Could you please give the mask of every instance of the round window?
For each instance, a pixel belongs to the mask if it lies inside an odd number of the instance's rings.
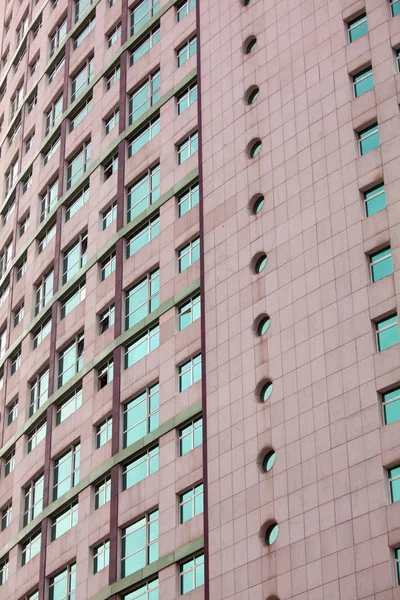
[[[249,54],[255,49],[257,41],[257,38],[254,36],[249,36],[251,37],[247,38],[243,45],[243,50],[245,54]]]
[[[273,389],[273,384],[271,381],[267,381],[262,387],[259,394],[260,398],[260,401],[264,403],[264,402],[268,401],[271,396]]]
[[[257,258],[255,263],[254,266],[254,272],[257,274],[261,273],[264,269],[267,263],[267,255],[264,253]]]
[[[261,337],[261,336],[265,335],[269,328],[270,324],[270,318],[267,316],[263,316],[265,317],[262,317],[257,326],[257,335]]]
[[[262,462],[262,467],[264,472],[266,473],[270,471],[274,465],[276,459],[276,455],[275,451],[271,450],[265,456]]]
[[[271,546],[276,540],[278,536],[279,531],[279,527],[277,523],[272,523],[268,528],[265,535],[265,543],[269,546]]]

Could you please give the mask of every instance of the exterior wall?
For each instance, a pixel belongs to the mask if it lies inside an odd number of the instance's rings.
[[[399,45],[400,17],[391,17],[387,1],[273,2],[254,0],[245,8],[240,1],[200,2],[202,137],[204,185],[204,224],[207,399],[210,598],[295,599],[394,599],[400,597],[395,581],[393,548],[400,547],[399,504],[390,504],[386,469],[400,461],[400,421],[383,426],[379,393],[399,383],[399,345],[378,353],[372,322],[398,308],[399,222],[400,75],[396,69],[394,51]],[[390,242],[395,273],[371,284],[367,253]],[[388,208],[365,219],[362,191],[384,180]],[[350,76],[371,61],[376,87],[359,98],[354,98]],[[379,121],[380,147],[360,157],[355,131]],[[345,23],[366,10],[369,33],[349,45]],[[258,538],[271,520],[279,523],[279,539],[269,548]],[[265,448],[276,450],[276,462],[270,473],[262,473],[256,463]],[[273,381],[273,392],[267,404],[258,403],[255,392],[263,378]],[[271,326],[261,339],[253,332],[253,323],[262,312],[271,316]],[[266,270],[254,275],[248,265],[261,250],[268,254]],[[266,198],[261,213],[250,214],[249,200],[259,192]],[[261,89],[257,101],[249,107],[243,100],[246,90],[255,83]],[[246,153],[247,144],[258,136],[262,142],[261,153],[252,160]],[[245,56],[241,47],[250,34],[258,37],[255,51]]]
[[[175,49],[197,27],[195,10],[177,24],[175,1],[161,1],[161,12],[145,25],[142,35],[160,22],[161,40],[131,68],[128,55],[139,36],[131,37],[127,29],[133,1],[119,0],[110,8],[107,0],[94,1],[89,14],[96,17],[96,26],[76,50],[71,41],[87,15],[74,26],[73,1],[60,0],[54,8],[49,1],[24,0],[0,6],[0,31],[12,12],[9,30],[2,38],[2,52],[10,44],[8,59],[0,74],[0,85],[7,77],[7,89],[0,103],[0,116],[5,115],[1,132],[0,209],[3,215],[14,192],[17,205],[7,223],[1,222],[0,253],[6,240],[13,237],[13,261],[0,283],[10,277],[10,294],[0,309],[0,328],[7,324],[7,348],[1,359],[3,386],[0,392],[2,479],[0,485],[0,509],[12,500],[12,523],[0,533],[0,562],[8,556],[9,578],[1,587],[1,596],[16,600],[37,589],[41,600],[48,597],[49,578],[74,560],[77,565],[76,599],[108,598],[158,574],[161,597],[173,600],[178,589],[179,561],[202,549],[203,519],[201,515],[179,526],[178,494],[203,480],[202,447],[179,457],[179,426],[201,413],[201,382],[178,394],[177,366],[201,349],[199,320],[180,333],[177,321],[177,305],[199,289],[199,262],[179,274],[176,250],[200,231],[198,206],[178,220],[177,194],[198,178],[197,154],[178,167],[176,145],[197,127],[197,106],[192,104],[178,119],[175,95],[197,76],[195,55],[178,70]],[[138,573],[121,580],[121,529],[157,506],[160,511],[159,562]],[[160,133],[130,159],[127,153],[127,138],[157,112],[157,105],[128,129],[127,124],[127,95],[157,67],[161,70]],[[160,428],[126,449],[122,449],[122,405],[155,381],[160,382]],[[161,270],[160,309],[125,333],[124,292],[156,265]],[[160,201],[127,225],[126,214],[127,187],[159,160],[161,167]],[[93,109],[71,133],[69,129],[71,76],[94,54]],[[53,460],[78,439],[81,445],[80,483],[59,499],[52,501]],[[122,464],[156,442],[160,445],[160,467],[158,471],[127,491],[122,491]],[[124,368],[124,345],[156,320],[160,323],[160,346],[128,370]],[[80,332],[84,332],[84,368],[59,390],[57,385],[59,352]],[[45,508],[34,522],[23,528],[23,489],[34,475],[45,472]],[[87,263],[72,281],[62,286],[62,255],[84,230],[88,232]],[[161,233],[131,258],[126,259],[126,238],[159,208]],[[25,101],[37,85],[38,103],[29,114],[25,102],[21,110],[21,128],[10,145],[7,140],[11,117],[10,102],[15,89],[23,79]],[[79,524],[54,542],[50,541],[51,517],[74,497],[79,501]],[[26,37],[27,51],[16,72],[10,65],[15,51],[15,31],[26,10],[30,15],[31,26],[41,13],[42,26],[35,39],[30,28]],[[29,418],[29,386],[34,376],[48,365],[51,372],[49,401]],[[86,140],[91,139],[90,169],[70,191],[66,189],[67,163]],[[53,266],[55,270],[54,297],[35,318],[34,284]],[[61,424],[56,426],[55,405],[80,383],[83,389],[83,406]],[[26,565],[21,567],[21,543],[31,531],[42,530],[42,551]],[[59,202],[40,224],[40,196],[48,183],[59,178]],[[86,280],[86,298],[69,314],[61,320],[60,303],[84,276]],[[110,566],[93,576],[92,546],[110,537]],[[94,482],[109,472],[112,478],[111,502],[94,511]],[[63,117],[45,140],[45,111],[64,90]],[[90,198],[70,220],[65,221],[65,205],[85,183],[90,183]],[[49,36],[66,16],[68,21],[68,37],[54,58],[49,58]],[[44,416],[47,420],[46,438],[28,455],[26,432]],[[95,426],[111,414],[113,418],[113,438],[98,450],[95,445]],[[46,314],[52,318],[51,334],[34,350],[31,332]],[[99,391],[96,370],[106,358],[114,358],[114,380]],[[17,154],[21,165],[18,183],[6,195],[4,174]],[[100,336],[99,313],[114,301],[116,306],[116,323]],[[100,262],[116,248],[116,270],[103,282],[100,278]],[[60,148],[44,166],[42,146],[57,133],[61,136]],[[54,221],[57,233],[41,254],[38,249],[38,236]],[[102,164],[117,151],[119,155],[119,169],[105,181]],[[120,124],[106,136],[103,119],[119,105]],[[117,219],[103,232],[102,211],[117,201]],[[114,65],[120,65],[120,80],[107,92],[104,74]],[[15,443],[16,468],[4,478],[4,456]],[[109,50],[106,35],[123,18],[122,37]],[[50,84],[46,73],[60,54],[65,53],[65,64]],[[7,426],[7,406],[18,396],[19,412],[16,421]],[[21,368],[11,376],[10,356],[21,343]],[[14,329],[12,322],[14,308],[24,301],[24,319]],[[30,211],[30,226],[23,236],[18,235],[18,222]],[[17,266],[26,251],[27,271],[19,281],[15,278]],[[25,154],[23,139],[35,128],[35,145]],[[32,184],[23,195],[21,180],[32,167]],[[40,67],[30,77],[28,65],[40,53]],[[202,589],[189,594],[193,600],[202,596]]]

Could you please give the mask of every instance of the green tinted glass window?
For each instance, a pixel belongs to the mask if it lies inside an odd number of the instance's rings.
[[[400,0],[390,0],[391,8],[391,12],[392,16],[396,16],[396,15],[400,14]]]
[[[382,351],[400,342],[400,334],[398,324],[398,318],[397,314],[382,320],[376,323],[377,338],[378,344],[378,350]]]
[[[393,272],[393,266],[391,249],[392,248],[388,247],[370,256],[371,276],[373,283],[385,277]]]
[[[180,569],[180,591],[182,595],[204,584],[204,554],[192,558],[192,559],[181,564]]]
[[[371,216],[376,213],[386,208],[386,196],[384,184],[381,184],[371,189],[364,193],[366,216]]]
[[[180,523],[183,523],[189,520],[202,513],[204,509],[203,506],[204,501],[203,498],[203,484],[199,484],[186,492],[180,496]]]
[[[390,391],[382,394],[382,399],[384,415],[384,420],[385,424],[389,424],[394,422],[400,420],[400,387]]]
[[[353,77],[354,91],[355,97],[358,97],[370,90],[374,87],[374,80],[372,67],[363,70]]]
[[[379,128],[377,122],[371,126],[358,133],[359,144],[360,150],[360,154],[364,155],[369,152],[376,148],[380,146],[380,141]]]
[[[349,39],[351,43],[363,36],[368,32],[368,26],[367,17],[365,13],[348,23]]]
[[[396,502],[400,500],[400,466],[394,467],[396,468],[389,469],[388,473],[390,489],[390,495],[392,503]]]

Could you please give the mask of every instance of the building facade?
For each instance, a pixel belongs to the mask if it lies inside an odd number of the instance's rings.
[[[1,67],[0,74],[0,596],[12,600],[173,600],[183,595],[189,600],[400,600],[400,334],[397,315],[400,227],[400,0],[320,1],[218,0],[6,0],[0,6]]]

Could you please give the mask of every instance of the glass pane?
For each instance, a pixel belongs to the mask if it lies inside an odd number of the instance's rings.
[[[400,500],[400,478],[391,481],[390,487],[391,489],[391,502],[396,502]]]

